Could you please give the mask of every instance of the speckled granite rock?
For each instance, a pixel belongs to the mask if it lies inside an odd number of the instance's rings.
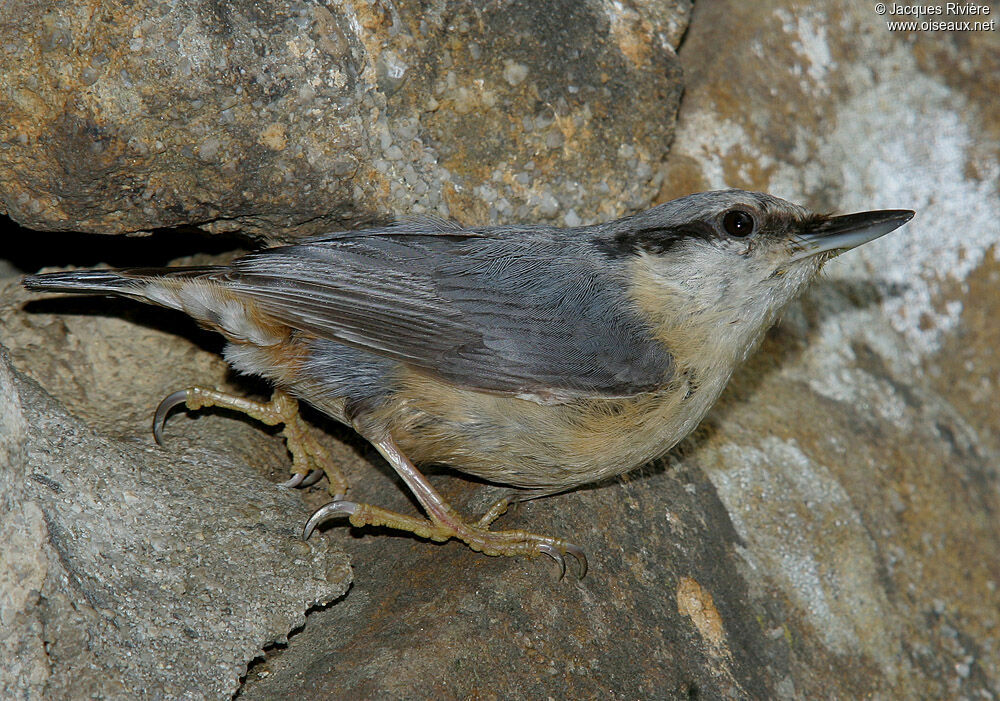
[[[29,228],[124,233],[191,223],[212,231],[239,229],[259,237],[276,238],[324,230],[373,217],[431,212],[471,221],[525,219],[573,222],[617,215],[650,201],[671,135],[682,85],[674,48],[686,25],[690,3],[588,1],[475,3],[441,0],[430,2],[228,2],[144,0],[134,3],[16,1],[0,7],[0,113],[0,210]]]
[[[218,698],[234,694],[250,660],[303,624],[307,610],[340,598],[350,585],[351,573],[345,554],[328,544],[314,547],[300,540],[299,530],[306,511],[294,495],[279,490],[233,455],[176,441],[169,452],[151,446],[149,439],[117,434],[106,424],[99,429],[70,414],[51,394],[12,365],[7,349],[0,345],[0,606],[0,695],[4,698]],[[41,323],[34,330],[36,360],[60,347],[58,337],[79,339],[64,326]],[[14,332],[10,325],[12,306],[5,304],[0,315],[4,341],[24,342],[26,329],[45,315],[23,316]],[[65,361],[79,360],[79,381],[87,382],[88,357],[63,346]],[[9,277],[3,281],[3,300],[24,301]],[[54,373],[48,382],[60,391],[69,388]]]

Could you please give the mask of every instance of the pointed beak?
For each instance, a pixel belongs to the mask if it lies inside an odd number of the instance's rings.
[[[796,242],[801,248],[793,256],[792,261],[799,260],[831,251],[836,255],[878,238],[898,228],[910,220],[915,215],[913,210],[881,210],[824,218],[806,227]]]

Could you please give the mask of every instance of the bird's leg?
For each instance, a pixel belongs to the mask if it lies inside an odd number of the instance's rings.
[[[275,390],[269,402],[260,402],[204,387],[191,387],[171,394],[162,401],[156,410],[153,423],[153,431],[156,442],[162,445],[162,430],[167,415],[174,407],[183,404],[190,410],[212,407],[231,409],[245,414],[269,426],[283,425],[282,434],[292,458],[292,478],[282,485],[288,487],[307,486],[317,481],[325,472],[329,481],[329,491],[336,498],[341,498],[346,494],[348,487],[347,479],[335,463],[327,450],[317,441],[310,428],[299,414],[297,400],[279,389]]]
[[[410,532],[420,537],[442,542],[456,537],[474,550],[495,556],[533,556],[544,554],[554,558],[565,574],[565,555],[571,555],[577,560],[580,578],[586,573],[587,561],[581,548],[562,539],[534,534],[520,530],[490,531],[488,526],[505,511],[510,499],[501,499],[476,523],[468,523],[447,503],[395,444],[390,437],[371,442],[393,467],[413,493],[428,515],[427,519],[415,518],[367,504],[336,500],[316,511],[305,526],[304,537],[308,538],[317,525],[333,517],[347,516],[353,526],[382,526]]]

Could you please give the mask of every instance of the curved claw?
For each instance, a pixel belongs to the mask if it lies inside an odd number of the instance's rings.
[[[578,579],[583,579],[588,571],[588,562],[584,551],[579,547],[570,543],[565,544],[561,549],[548,543],[544,543],[538,546],[539,551],[547,555],[557,562],[560,567],[560,581],[565,576],[566,570],[566,564],[563,551],[568,554],[574,557],[577,563],[578,575]]]
[[[559,578],[560,582],[564,578],[566,571],[566,564],[565,559],[561,553],[553,546],[547,543],[543,543],[538,546],[538,550],[552,558],[560,567],[560,573]]]
[[[172,393],[162,400],[155,411],[152,428],[155,442],[159,445],[163,446],[162,432],[166,418],[170,411],[177,406],[183,404],[187,401],[187,390],[183,389]]]
[[[324,473],[323,470],[318,469],[314,469],[307,474],[302,481],[300,486],[303,488],[308,487],[318,482],[322,477]]]
[[[306,475],[303,473],[296,473],[288,480],[278,485],[280,487],[292,489],[298,487],[302,484],[304,480]]]
[[[355,513],[358,507],[357,503],[346,501],[333,501],[318,509],[309,519],[306,523],[303,532],[303,540],[307,540],[318,525],[332,518],[343,516],[349,516]]]
[[[566,544],[565,547],[566,552],[575,558],[578,566],[579,571],[578,578],[582,579],[586,576],[588,569],[588,560],[582,548],[572,544]]]
[[[312,485],[319,481],[323,474],[323,470],[311,470],[307,473],[296,473],[287,481],[278,486],[288,488],[304,488]]]

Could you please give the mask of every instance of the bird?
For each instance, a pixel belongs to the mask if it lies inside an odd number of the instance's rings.
[[[423,475],[419,466],[442,464],[485,480],[515,488],[520,499],[546,496],[621,475],[665,454],[700,424],[738,366],[758,347],[766,330],[833,257],[894,230],[913,218],[913,210],[882,210],[843,215],[819,214],[769,194],[732,189],[691,194],[610,222],[564,228],[547,225],[466,226],[438,217],[413,217],[377,228],[337,231],[246,254],[225,265],[155,268],[85,269],[29,275],[21,281],[28,290],[122,296],[182,311],[226,338],[224,357],[236,371],[263,377],[275,386],[270,402],[256,401],[206,387],[188,387],[166,397],[154,413],[153,433],[159,443],[167,414],[182,403],[189,410],[213,406],[241,411],[269,425],[281,425],[292,460],[291,486],[302,486],[326,475],[333,500],[315,512],[305,525],[303,538],[328,519],[347,518],[354,527],[385,526],[439,542],[454,538],[489,556],[551,556],[566,573],[566,556],[575,557],[581,578],[588,568],[585,551],[568,539],[520,530],[493,530],[493,524],[514,499],[503,497],[477,521],[459,515]],[[301,400],[354,430],[381,452],[426,514],[410,515],[347,499],[348,482],[297,411]]]

